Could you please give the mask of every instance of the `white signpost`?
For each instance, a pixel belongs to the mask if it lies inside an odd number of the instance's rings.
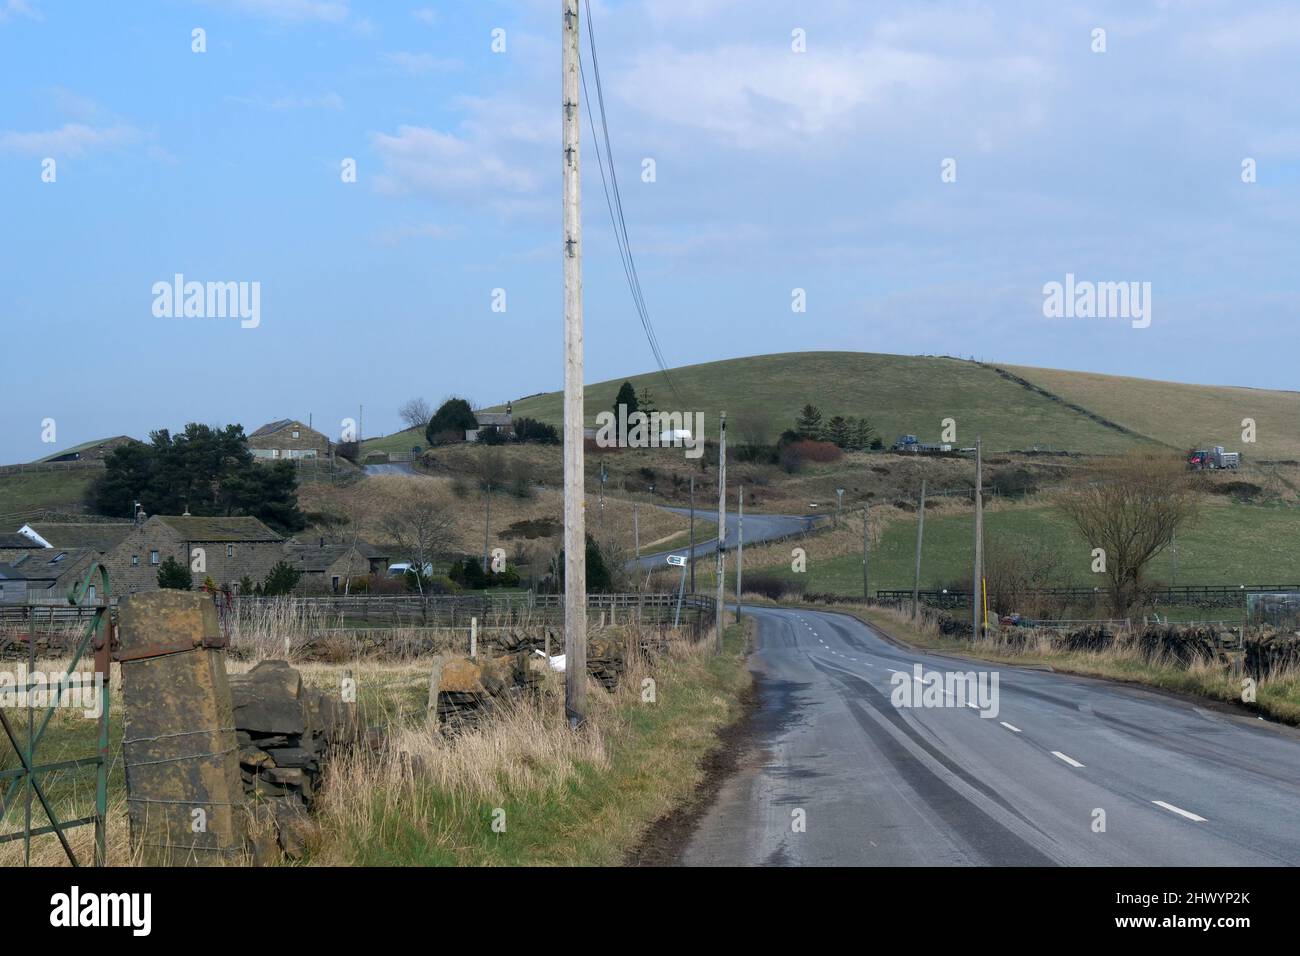
[[[682,573],[679,585],[679,593],[674,620],[674,628],[678,627],[680,618],[680,612],[682,604],[688,561],[686,555],[670,554],[665,559],[670,566],[682,567]]]

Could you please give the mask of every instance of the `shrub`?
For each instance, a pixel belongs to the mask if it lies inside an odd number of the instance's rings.
[[[193,578],[189,568],[179,562],[173,557],[169,556],[159,567],[157,574],[158,587],[165,589],[191,590],[193,586]]]

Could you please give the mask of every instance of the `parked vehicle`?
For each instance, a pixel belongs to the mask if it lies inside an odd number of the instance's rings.
[[[1225,451],[1224,446],[1215,446],[1210,449],[1191,449],[1187,455],[1187,465],[1192,470],[1236,470],[1240,464],[1240,453]]]
[[[921,442],[913,435],[903,435],[896,440],[892,447],[893,451],[898,452],[928,453],[952,451],[952,445],[948,443],[929,443]]]

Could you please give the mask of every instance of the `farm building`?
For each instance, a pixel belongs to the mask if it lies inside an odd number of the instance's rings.
[[[79,461],[103,461],[113,450],[124,445],[132,443],[138,443],[138,440],[127,436],[118,436],[110,438],[91,441],[41,459],[44,463],[57,463]]]
[[[16,533],[26,538],[39,548],[77,549],[88,548],[102,554],[112,550],[130,533],[134,526],[131,522],[78,522],[72,523],[41,522],[33,524],[24,524]]]
[[[13,562],[25,556],[30,552],[45,547],[27,535],[15,532],[11,533],[0,533],[0,562]]]
[[[27,603],[27,581],[23,575],[9,564],[0,563],[0,605]]]
[[[329,456],[331,444],[328,437],[297,420],[283,419],[262,426],[247,437],[247,444],[255,459],[266,461],[325,458]]]
[[[351,581],[359,577],[372,574],[383,574],[387,568],[389,556],[381,554],[371,545],[359,541],[354,544],[328,544],[322,539],[315,544],[292,541],[284,546],[286,560],[303,574],[300,584],[309,590],[326,590],[340,592],[347,590]]]
[[[508,403],[504,412],[475,411],[474,415],[479,425],[478,429],[466,430],[465,440],[469,442],[477,441],[481,432],[487,429],[492,429],[498,432],[504,437],[508,437],[513,434],[513,426],[512,405]]]
[[[234,586],[245,576],[260,582],[275,564],[284,558],[284,539],[256,518],[247,516],[228,517],[164,516],[156,515],[136,523],[118,544],[102,556],[116,594],[156,589],[158,568],[169,556],[191,569],[196,587],[209,577],[219,586]]]
[[[17,603],[25,601],[33,603],[66,604],[69,590],[83,581],[98,556],[91,548],[62,549],[62,548],[35,550],[6,566],[24,580],[23,596]],[[97,596],[98,582],[95,581],[87,592],[88,599],[93,601]],[[8,602],[7,596],[0,603]]]

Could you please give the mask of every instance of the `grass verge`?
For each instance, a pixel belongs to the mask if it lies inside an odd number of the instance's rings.
[[[562,716],[560,675],[554,675],[538,701],[519,706],[471,732],[443,741],[418,724],[394,729],[383,754],[359,753],[332,766],[320,816],[322,840],[310,859],[319,864],[402,865],[618,865],[650,825],[688,799],[703,778],[706,757],[717,746],[718,732],[740,715],[743,693],[752,679],[745,664],[747,645],[742,628],[734,625],[726,631],[724,654],[715,655],[711,639],[696,645],[677,643],[652,663],[632,664],[615,694],[590,686],[588,724],[579,734],[569,731]],[[653,680],[654,701],[645,700],[646,679]]]

